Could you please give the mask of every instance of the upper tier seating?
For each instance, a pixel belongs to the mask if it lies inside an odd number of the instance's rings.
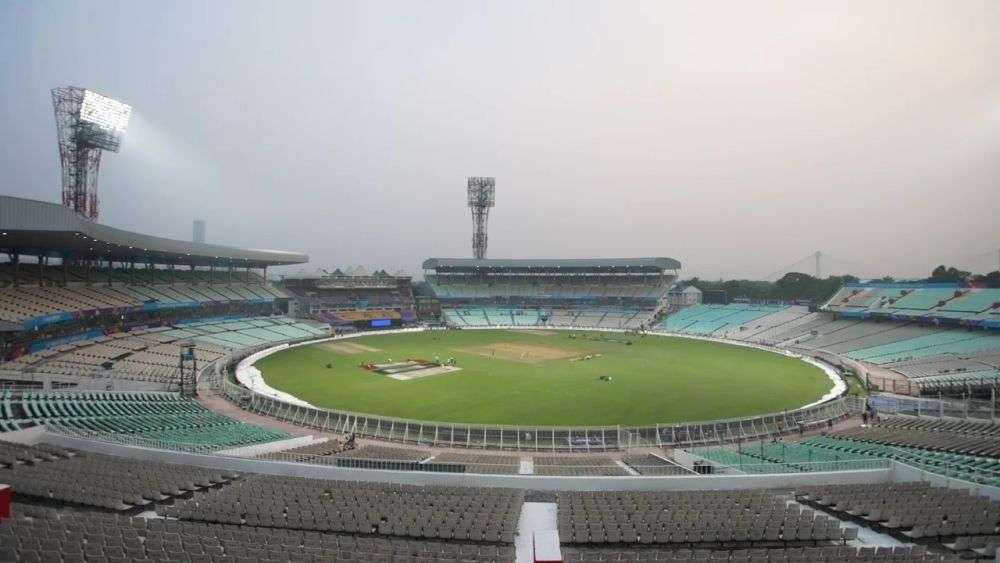
[[[981,288],[937,287],[933,285],[915,285],[911,284],[894,287],[864,286],[847,286],[838,291],[825,305],[825,310],[860,315],[920,317],[926,318],[957,319],[975,323],[979,321],[1000,318],[1000,288]]]
[[[983,332],[972,332],[964,330],[941,330],[930,334],[887,344],[847,352],[846,356],[876,364],[886,364],[919,358],[924,358],[946,354],[964,353],[1000,349],[1000,335]]]
[[[41,350],[4,365],[7,369],[42,373],[98,377],[106,374],[108,368],[117,377],[150,382],[169,383],[177,380],[181,343],[190,340],[196,345],[196,356],[201,363],[213,361],[235,348],[272,344],[299,338],[326,336],[330,331],[311,322],[297,321],[284,317],[260,317],[235,320],[202,320],[180,323],[172,327],[160,327],[113,333],[90,340],[81,340]]]
[[[172,306],[231,301],[270,301],[287,296],[281,289],[266,285],[234,282],[230,284],[196,285],[95,285],[50,286],[42,287],[36,286],[0,287],[0,320],[19,324],[35,318],[58,314],[128,307],[140,309],[153,304]]]
[[[554,299],[602,298],[649,299],[654,301],[669,289],[669,281],[655,276],[635,279],[626,277],[605,278],[596,276],[548,276],[543,280],[526,277],[519,278],[506,276],[502,279],[488,276],[479,278],[434,274],[427,274],[426,279],[436,296],[442,299],[457,299],[470,300],[495,298]]]
[[[629,329],[636,329],[649,318],[651,310],[613,306],[582,306],[578,308],[532,308],[463,306],[459,308],[442,307],[442,315],[447,322],[455,326],[484,327],[489,326],[562,327]]]

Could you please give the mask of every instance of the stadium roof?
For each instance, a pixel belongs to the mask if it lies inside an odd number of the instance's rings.
[[[580,259],[471,259],[431,258],[423,261],[423,270],[456,270],[479,269],[508,270],[542,270],[589,271],[606,269],[611,270],[677,270],[681,268],[680,262],[672,258],[658,257],[642,258]]]
[[[151,262],[159,264],[184,264],[247,267],[255,268],[308,262],[308,256],[301,253],[271,250],[248,249],[212,244],[190,242],[153,236],[124,230],[92,222],[79,216],[70,208],[54,203],[0,195],[0,251],[42,256],[109,260],[125,262]]]

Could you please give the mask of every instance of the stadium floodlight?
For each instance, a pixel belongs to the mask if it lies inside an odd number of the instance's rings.
[[[486,259],[487,241],[487,232],[489,208],[495,206],[495,179],[491,177],[468,177],[468,186],[467,190],[468,204],[472,212],[473,226],[473,236],[472,241],[474,259]]]
[[[131,106],[89,90],[85,90],[80,113],[81,120],[94,124],[103,129],[120,133],[125,131],[128,123],[131,111]]]
[[[63,204],[72,208],[79,214],[92,220],[98,219],[97,180],[102,151],[119,152],[123,134],[127,127],[132,109],[129,105],[92,91],[77,87],[53,88],[52,95],[56,119],[62,170],[62,186]]]

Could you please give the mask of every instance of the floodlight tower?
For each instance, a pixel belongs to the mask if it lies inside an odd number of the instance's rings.
[[[62,202],[84,217],[96,221],[99,214],[97,191],[97,182],[102,150],[118,152],[131,112],[129,105],[82,88],[70,86],[52,89],[52,96],[57,126],[60,156],[62,167]]]
[[[495,179],[491,177],[468,177],[468,205],[472,211],[473,229],[472,244],[474,259],[485,259],[487,248],[487,228],[489,209],[495,205]]]

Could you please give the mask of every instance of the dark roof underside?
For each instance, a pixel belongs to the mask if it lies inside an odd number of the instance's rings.
[[[54,257],[80,259],[94,259],[161,264],[192,264],[202,266],[262,267],[306,263],[309,257],[303,253],[269,250],[248,249],[212,244],[190,242],[147,235],[115,228],[86,220],[67,207],[52,203],[0,195],[0,251]]]

